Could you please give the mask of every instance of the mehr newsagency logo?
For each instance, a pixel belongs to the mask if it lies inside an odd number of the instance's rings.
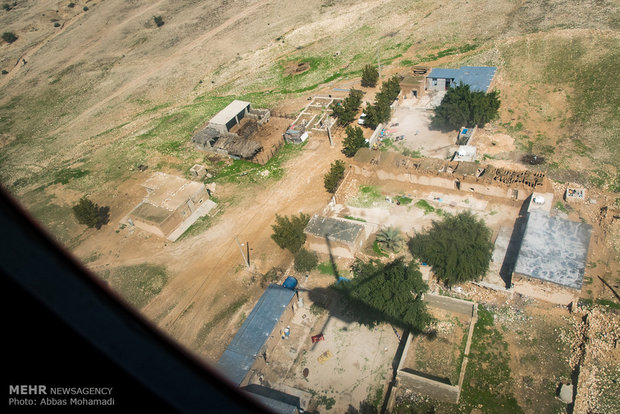
[[[61,386],[51,387],[44,385],[9,385],[9,390],[8,406],[114,406],[113,387],[65,387]]]

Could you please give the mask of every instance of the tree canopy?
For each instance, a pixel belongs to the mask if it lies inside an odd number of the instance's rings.
[[[379,73],[377,68],[374,65],[368,64],[363,68],[362,73],[361,86],[366,87],[375,87],[378,81],[379,77]]]
[[[428,287],[422,278],[417,262],[413,261],[408,264],[404,262],[403,258],[399,258],[389,263],[383,263],[378,260],[373,260],[366,262],[358,259],[354,262],[352,269],[355,276],[351,281],[341,286],[344,291],[359,307],[359,313],[363,323],[374,324],[380,322],[388,322],[416,332],[422,331],[431,320],[430,316],[422,299],[422,294],[427,291]]]
[[[310,220],[310,216],[301,212],[298,217],[293,215],[291,217],[276,215],[276,223],[272,227],[274,233],[270,236],[280,248],[289,250],[294,254],[298,252],[305,242],[306,236],[304,230]]]
[[[72,207],[75,216],[79,223],[85,225],[90,228],[95,227],[96,229],[100,229],[102,225],[109,223],[109,207],[100,207],[85,196],[79,200],[78,204]]]
[[[343,147],[342,152],[348,157],[354,157],[357,151],[361,148],[370,146],[366,140],[363,135],[363,131],[360,127],[356,126],[348,126],[345,131],[347,136],[345,138],[343,142]]]
[[[352,88],[348,96],[341,102],[334,103],[332,107],[332,115],[338,119],[338,125],[345,126],[351,123],[355,119],[362,101],[363,92]]]
[[[491,241],[491,231],[481,219],[477,219],[468,211],[455,215],[448,215],[441,221],[433,221],[431,229],[426,233],[416,235],[409,241],[409,247],[412,254],[432,266],[433,273],[448,286],[468,281],[480,279],[488,270],[493,248]]]
[[[500,104],[499,95],[497,91],[487,93],[480,91],[471,91],[468,84],[466,85],[462,84],[448,90],[441,103],[435,110],[435,115],[432,120],[431,124],[431,128],[438,129],[444,131],[457,130],[463,127],[482,127],[488,122],[497,117],[498,111]]]
[[[345,166],[344,162],[340,160],[336,160],[331,164],[329,172],[325,174],[324,179],[324,185],[327,191],[331,193],[335,193],[341,180],[342,180],[344,176]]]
[[[380,123],[387,122],[391,116],[391,105],[398,96],[400,92],[400,82],[398,76],[394,75],[391,79],[382,83],[381,91],[376,94],[374,105],[367,104],[365,111],[366,115],[364,125],[375,129]]]

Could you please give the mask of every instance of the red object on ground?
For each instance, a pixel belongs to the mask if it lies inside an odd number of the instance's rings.
[[[312,343],[315,343],[319,341],[324,340],[324,337],[322,333],[321,334],[315,335],[311,337],[312,341]]]

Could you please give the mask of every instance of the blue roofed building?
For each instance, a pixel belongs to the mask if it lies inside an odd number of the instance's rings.
[[[277,327],[284,328],[294,313],[293,299],[296,293],[294,290],[282,286],[271,284],[265,291],[219,360],[216,365],[219,371],[232,382],[237,385],[242,385],[249,371],[258,359],[262,364],[266,363],[279,338],[279,333],[273,334]]]
[[[488,92],[495,75],[497,68],[493,67],[464,66],[458,69],[434,68],[427,77],[427,90],[431,90],[442,91],[461,83],[469,85],[471,91],[477,91]]]

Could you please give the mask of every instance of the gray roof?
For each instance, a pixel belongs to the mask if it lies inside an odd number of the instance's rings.
[[[268,287],[251,312],[216,365],[225,376],[235,384],[240,384],[243,380],[278,322],[282,314],[296,292],[275,284]]]
[[[222,125],[226,125],[227,122],[233,118],[242,111],[250,106],[250,102],[235,100],[215,115],[210,121],[210,123]]]
[[[495,67],[486,67],[464,66],[459,69],[454,69],[434,68],[428,76],[430,78],[454,79],[453,87],[461,82],[470,86],[470,90],[487,92],[496,72],[497,68]]]
[[[345,220],[314,215],[309,222],[305,229],[305,232],[319,237],[323,237],[328,236],[329,240],[342,241],[349,243],[354,242],[364,227],[362,225]]]
[[[524,236],[515,267],[515,272],[524,275],[576,289],[581,289],[586,263],[592,227],[586,223],[569,221],[556,217],[549,216],[547,212],[540,210],[534,210],[529,213]]]

